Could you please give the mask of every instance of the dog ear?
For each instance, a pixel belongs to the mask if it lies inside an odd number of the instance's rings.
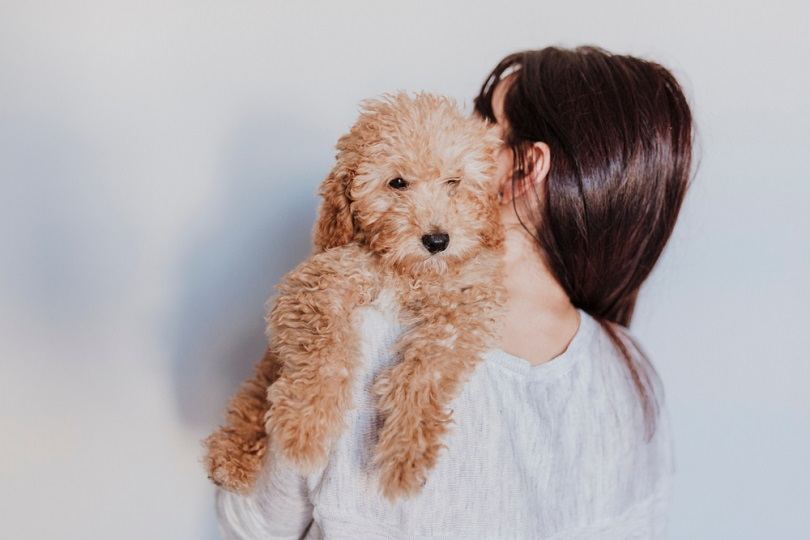
[[[352,241],[354,234],[354,225],[350,206],[351,202],[348,193],[355,171],[347,165],[345,158],[339,152],[337,163],[319,188],[319,193],[322,199],[313,233],[313,239],[316,249],[322,251],[333,247],[345,245]]]
[[[501,248],[505,239],[504,230],[502,223],[497,196],[493,194],[487,194],[487,202],[484,218],[485,226],[480,234],[481,241],[486,248],[497,250]]]
[[[336,145],[337,153],[335,166],[319,188],[319,193],[322,199],[313,233],[315,248],[322,251],[334,247],[345,245],[354,240],[357,232],[354,217],[352,213],[350,192],[353,182],[367,149],[379,138],[379,123],[384,117],[383,112],[391,108],[390,104],[383,100],[368,100],[361,102],[361,113],[357,121],[348,132],[340,137]]]
[[[334,247],[346,245],[355,238],[355,224],[351,206],[352,201],[350,191],[362,157],[361,150],[363,143],[361,135],[365,132],[363,123],[359,121],[348,132],[339,138],[336,146],[337,150],[335,166],[321,184],[318,193],[322,199],[313,231],[313,241],[316,251],[323,251]]]
[[[505,238],[504,230],[501,218],[500,205],[496,189],[485,192],[484,217],[485,226],[481,234],[481,239],[484,246],[491,249],[501,249]],[[479,140],[484,146],[483,152],[487,156],[489,165],[487,175],[493,175],[497,169],[496,163],[502,142],[500,132],[495,126],[482,122],[478,124],[482,130]],[[490,184],[495,187],[495,181]]]
[[[340,137],[336,146],[338,151],[336,165],[320,186],[319,193],[323,199],[314,230],[314,243],[317,250],[323,250],[347,244],[356,239],[358,232],[351,208],[352,201],[350,193],[357,172],[367,155],[379,140],[384,126],[389,126],[396,122],[399,109],[410,99],[405,92],[384,95],[380,98],[366,99],[361,102],[359,118],[348,132]]]

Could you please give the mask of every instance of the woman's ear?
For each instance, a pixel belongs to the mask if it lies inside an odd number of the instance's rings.
[[[546,180],[545,179],[550,169],[550,148],[547,143],[538,141],[532,144],[531,151],[535,165],[532,174],[532,183],[539,184]]]
[[[531,190],[536,190],[542,182],[546,179],[550,166],[550,148],[546,142],[537,141],[527,148],[527,159],[534,163],[531,173],[525,178],[515,181],[515,193],[511,194],[512,188],[512,181],[507,179],[501,189],[501,203],[510,202],[514,198],[519,198]]]
[[[344,160],[339,154],[338,161],[330,173],[320,186],[319,193],[323,200],[319,210],[313,233],[313,239],[316,249],[322,251],[334,247],[348,244],[354,238],[354,225],[350,206],[351,202],[347,194],[355,172],[345,164]]]

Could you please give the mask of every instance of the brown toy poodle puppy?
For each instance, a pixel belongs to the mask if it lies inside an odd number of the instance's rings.
[[[353,406],[351,390],[357,365],[361,360],[355,315],[357,308],[375,301],[381,293],[392,294],[398,301],[400,321],[404,329],[393,350],[400,360],[377,375],[372,388],[382,426],[373,455],[383,495],[390,499],[419,492],[437,458],[452,414],[445,410],[495,337],[504,296],[501,280],[501,253],[503,238],[492,177],[500,141],[493,129],[477,119],[463,115],[451,99],[423,93],[413,96],[402,93],[364,102],[358,122],[337,143],[337,163],[319,188],[323,200],[314,231],[315,253],[282,279],[267,320],[270,345],[252,380],[246,382],[229,405],[227,424],[207,439],[209,475],[216,484],[237,492],[250,490],[270,445],[304,474],[326,464],[331,443],[344,431],[344,416]]]

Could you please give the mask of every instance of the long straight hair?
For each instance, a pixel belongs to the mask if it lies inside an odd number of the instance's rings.
[[[514,153],[513,185],[532,173],[531,145],[538,140],[549,144],[551,161],[545,181],[541,182],[533,205],[522,196],[521,212],[513,198],[514,209],[525,229],[537,240],[546,264],[574,304],[597,319],[623,357],[641,401],[647,441],[654,434],[659,406],[650,378],[658,376],[644,351],[625,329],[631,322],[640,287],[651,272],[671,234],[691,178],[693,126],[690,108],[676,77],[659,64],[631,56],[616,55],[593,45],[570,49],[551,47],[514,53],[504,58],[485,80],[474,103],[476,114],[495,123],[492,98],[496,83],[508,77],[504,103],[506,143]]]

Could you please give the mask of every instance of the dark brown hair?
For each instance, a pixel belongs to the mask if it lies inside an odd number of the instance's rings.
[[[486,79],[475,101],[475,112],[495,123],[492,102],[493,91],[500,79],[511,76],[504,98],[505,138],[515,157],[513,184],[532,172],[531,143],[543,140],[550,148],[550,169],[536,194],[536,204],[524,204],[529,197],[521,197],[524,212],[518,212],[517,199],[513,199],[514,209],[525,229],[536,238],[546,264],[574,304],[598,320],[621,353],[641,399],[648,439],[654,432],[659,407],[650,379],[658,375],[636,341],[621,328],[630,324],[639,290],[659,257],[673,229],[691,178],[693,127],[690,109],[679,83],[669,71],[657,63],[630,56],[612,54],[594,45],[570,49],[551,47],[514,53],[504,58]],[[636,349],[640,368],[629,351],[629,345]],[[528,226],[521,214],[529,211]]]

